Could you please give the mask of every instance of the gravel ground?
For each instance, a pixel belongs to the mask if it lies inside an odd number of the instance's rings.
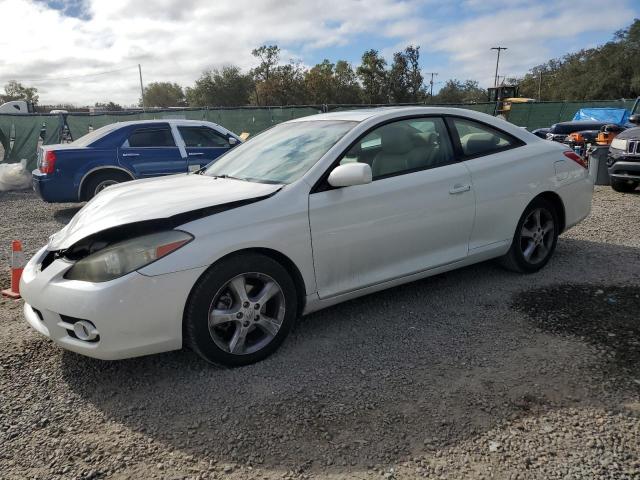
[[[257,365],[231,370],[213,368],[186,351],[116,362],[95,361],[61,350],[25,326],[18,301],[0,301],[0,478],[228,478],[232,479],[331,478],[640,479],[640,332],[638,318],[640,303],[640,194],[619,194],[606,187],[596,188],[592,217],[560,238],[555,257],[542,272],[527,277],[506,272],[490,262],[452,272],[339,305],[304,318],[277,354]],[[0,194],[0,242],[6,246],[13,237],[23,239],[27,255],[34,252],[77,211],[73,205],[45,205],[28,192]],[[6,265],[8,253],[3,246],[0,265]]]

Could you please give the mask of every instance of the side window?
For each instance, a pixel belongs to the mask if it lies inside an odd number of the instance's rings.
[[[156,127],[152,128],[148,128],[138,129],[133,132],[125,143],[125,147],[175,147],[175,144],[173,136],[169,127]]]
[[[489,126],[470,120],[458,118],[453,118],[452,121],[459,137],[462,150],[465,156],[470,156],[485,155],[513,147],[517,144],[513,138],[506,134],[494,129]]]
[[[370,132],[360,139],[342,158],[341,164],[352,162],[368,163],[372,167],[373,180],[390,176],[446,165],[454,161],[453,150],[443,119],[435,117],[403,120],[384,125]]]
[[[228,140],[220,134],[212,129],[207,127],[190,127],[180,126],[178,129],[185,143],[186,147],[228,147],[229,145]]]

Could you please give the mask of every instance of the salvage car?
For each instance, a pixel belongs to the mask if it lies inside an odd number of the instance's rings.
[[[640,126],[628,129],[623,132],[618,134],[611,142],[607,159],[608,172],[610,177],[611,185],[614,190],[621,192],[633,192],[640,184]],[[634,115],[630,117],[630,122],[640,125],[640,115]]]
[[[582,120],[578,121],[573,121],[559,122],[551,126],[546,134],[546,139],[562,143],[566,140],[569,135],[575,132],[590,132],[595,137],[602,127],[603,127],[609,123],[605,121],[595,121]]]
[[[20,286],[26,319],[32,327],[66,349],[100,359],[118,359],[177,349],[187,345],[209,362],[231,366],[244,365],[263,359],[280,346],[298,317],[344,301],[474,263],[496,258],[508,269],[529,274],[541,269],[553,255],[558,235],[584,219],[590,212],[593,184],[583,159],[559,143],[545,141],[517,126],[485,114],[455,108],[405,107],[336,112],[296,119],[275,126],[225,154],[205,170],[196,173],[135,181],[107,188],[82,208],[25,266]]]
[[[166,120],[131,121],[111,124],[98,129],[69,144],[42,145],[38,150],[38,168],[32,172],[33,189],[47,202],[80,202],[90,200],[105,187],[132,180],[199,170],[242,141],[234,133],[214,123],[203,121],[170,119]]]

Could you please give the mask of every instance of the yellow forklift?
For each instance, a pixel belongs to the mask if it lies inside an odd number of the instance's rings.
[[[534,102],[536,99],[528,98],[518,97],[518,85],[508,85],[502,84],[496,87],[490,87],[488,90],[488,102],[495,102],[496,107],[495,108],[494,115],[506,119],[511,109],[511,105],[515,103],[527,103]]]

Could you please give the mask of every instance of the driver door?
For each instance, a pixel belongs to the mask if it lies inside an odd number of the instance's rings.
[[[443,120],[435,116],[394,122],[377,128],[364,136],[341,158],[340,162],[367,162],[372,167],[373,181],[368,184],[334,189],[325,183],[310,193],[309,212],[316,279],[320,298],[326,298],[364,288],[460,260],[467,256],[469,240],[475,213],[475,201],[468,169],[454,159],[453,149]]]

